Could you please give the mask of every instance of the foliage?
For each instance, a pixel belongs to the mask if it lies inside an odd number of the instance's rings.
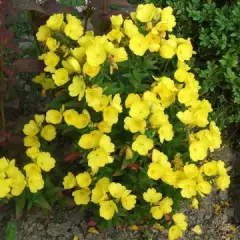
[[[152,4],[139,5],[135,13],[131,13],[131,18],[123,19],[122,15],[111,16],[112,29],[105,35],[97,36],[91,31],[85,31],[82,22],[71,14],[53,14],[35,35],[45,52],[38,57],[45,63],[44,72],[34,78],[34,82],[41,85],[43,93],[53,92],[56,98],[47,105],[48,111],[44,114],[36,114],[23,128],[26,157],[23,167],[16,167],[15,161],[4,158],[0,158],[0,195],[3,200],[16,201],[16,211],[19,216],[25,208],[31,208],[34,204],[48,210],[55,201],[72,196],[75,203],[92,212],[94,220],[102,227],[121,225],[146,224],[160,228],[160,224],[169,230],[169,240],[178,239],[187,228],[186,216],[180,212],[181,201],[190,200],[193,208],[198,208],[198,199],[210,193],[214,184],[221,190],[225,190],[230,184],[230,178],[224,166],[224,161],[207,160],[208,151],[220,148],[221,142],[221,133],[209,114],[213,111],[209,101],[199,96],[199,84],[187,63],[194,53],[190,39],[178,38],[171,33],[176,24],[175,18],[170,7],[160,10]]]
[[[193,59],[192,70],[198,74],[201,85],[201,94],[205,97],[210,100],[216,110],[214,115],[220,127],[228,131],[230,135],[234,134],[236,128],[238,128],[240,120],[239,115],[240,79],[239,56],[239,30],[240,24],[237,17],[240,13],[240,1],[203,1],[197,0],[185,1],[164,0],[160,1],[148,0],[144,1],[156,3],[160,6],[170,5],[174,9],[178,24],[174,31],[175,34],[191,38],[197,54]]]

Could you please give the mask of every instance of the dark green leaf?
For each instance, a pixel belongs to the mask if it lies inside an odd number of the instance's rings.
[[[17,229],[17,227],[15,222],[8,222],[7,227],[6,233],[5,240],[16,240],[17,238],[17,233],[16,235]]]

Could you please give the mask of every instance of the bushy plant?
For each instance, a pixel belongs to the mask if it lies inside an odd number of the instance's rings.
[[[71,14],[53,14],[44,25],[39,28],[37,38],[43,45],[46,51],[39,58],[45,62],[45,72],[35,77],[34,81],[42,86],[44,94],[51,90],[55,95],[55,99],[48,104],[48,111],[44,114],[37,114],[24,127],[24,144],[27,148],[26,153],[28,161],[24,167],[25,178],[15,178],[20,174],[12,161],[2,158],[0,162],[0,170],[2,175],[0,193],[1,198],[16,196],[23,191],[31,196],[40,196],[49,177],[56,185],[64,187],[63,194],[72,196],[76,205],[80,205],[92,212],[95,220],[100,226],[142,224],[154,225],[158,229],[162,227],[169,229],[169,240],[178,239],[187,228],[186,216],[181,211],[181,203],[187,199],[193,208],[198,209],[198,199],[211,193],[213,184],[223,191],[230,185],[230,178],[221,160],[208,160],[207,155],[221,146],[221,134],[215,122],[209,120],[209,113],[213,111],[209,101],[199,97],[199,84],[186,62],[195,54],[190,39],[178,38],[171,33],[176,24],[171,6],[161,9],[152,4],[138,5],[136,12],[131,13],[131,18],[123,19],[122,15],[111,16],[112,30],[106,35],[96,36],[90,31],[84,32],[81,21]],[[17,182],[19,186],[17,195],[13,190]],[[17,174],[10,174],[12,167]]]

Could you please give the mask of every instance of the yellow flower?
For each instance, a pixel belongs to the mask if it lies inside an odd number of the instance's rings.
[[[41,26],[40,26],[36,35],[38,41],[44,42],[45,41],[50,37],[50,29],[45,25]]]
[[[109,164],[109,157],[106,151],[102,148],[99,148],[89,153],[87,157],[88,161],[88,166],[92,168],[93,169],[101,167],[104,167],[108,162]]]
[[[111,153],[115,151],[115,145],[111,142],[111,138],[108,136],[104,134],[103,134],[100,139],[99,143],[99,147],[102,147],[107,153]]]
[[[72,39],[77,41],[83,34],[83,29],[84,31],[81,21],[74,16],[70,15],[72,14],[67,14],[67,18],[68,22],[65,26],[64,31],[65,35]]]
[[[173,139],[174,134],[173,130],[173,126],[168,122],[164,124],[159,128],[158,132],[160,141],[162,143],[165,141],[163,140],[170,141]]]
[[[67,176],[64,177],[64,179],[63,183],[64,189],[71,189],[75,187],[76,185],[76,179],[74,175],[70,172],[69,172]]]
[[[76,59],[81,63],[85,62],[84,61],[84,60],[86,53],[86,48],[82,47],[76,47],[78,48],[70,49],[72,56]]]
[[[196,181],[192,179],[183,179],[185,180],[180,180],[178,183],[178,187],[182,189],[181,192],[182,197],[186,198],[190,198],[194,196],[196,196],[197,192],[197,188]]]
[[[98,204],[103,201],[107,199],[107,195],[106,192],[103,187],[100,186],[96,186],[92,191],[91,201],[96,204]]]
[[[87,187],[91,184],[92,180],[90,174],[87,172],[83,172],[85,173],[81,173],[76,176],[76,180],[78,185],[82,188],[86,188]]]
[[[114,201],[110,200],[111,201],[104,201],[100,202],[100,216],[104,218],[105,220],[109,220],[113,218],[115,212],[118,212],[118,210],[117,206]]]
[[[89,46],[86,51],[87,61],[88,64],[92,67],[99,67],[99,65],[103,64],[106,59],[106,52],[105,52],[102,44],[93,44]]]
[[[176,240],[180,238],[181,236],[182,238],[182,231],[180,227],[176,225],[175,225],[171,227],[170,228],[168,234],[168,239],[171,240]]]
[[[62,113],[60,111],[56,110],[55,110],[51,109],[53,110],[48,110],[46,114],[46,121],[47,123],[56,124],[60,124],[62,121]]]
[[[147,125],[145,120],[143,119],[139,119],[128,117],[127,116],[124,120],[124,127],[126,130],[130,130],[133,133],[139,132],[144,133],[146,126]]]
[[[150,178],[156,180],[160,179],[162,176],[165,170],[165,168],[163,168],[161,164],[157,163],[150,163],[148,167],[148,171],[147,173],[149,177]]]
[[[121,202],[124,209],[128,210],[132,210],[135,206],[136,202],[136,198],[138,198],[134,195],[130,194],[131,191],[127,190],[126,190],[121,198]]]
[[[83,79],[83,77],[78,76],[74,76],[73,79],[72,85],[71,83],[68,88],[69,92],[69,95],[73,97],[79,96],[78,97],[78,101],[81,101],[82,97],[83,98],[85,91],[85,83]]]
[[[131,93],[129,94],[128,95],[126,99],[125,104],[126,109],[127,108],[131,108],[132,105],[137,102],[140,102],[141,100],[140,96],[137,94]]]
[[[117,29],[113,29],[107,34],[107,38],[112,42],[117,41],[115,42],[120,43],[122,39],[124,36],[122,32],[120,31],[122,30]]]
[[[27,149],[26,154],[27,156],[33,159],[37,158],[38,154],[40,153],[39,146],[34,146],[32,147]]]
[[[143,197],[146,202],[152,203],[156,203],[160,201],[162,197],[162,194],[157,192],[156,189],[152,188],[148,188],[147,192],[145,192],[143,193]]]
[[[36,174],[40,174],[41,172],[41,168],[35,163],[30,163],[26,165],[25,164],[24,169],[25,171],[27,176],[30,176]]]
[[[23,133],[28,136],[34,136],[38,134],[39,130],[38,126],[35,121],[31,120],[30,120],[28,124],[25,124],[23,129]]]
[[[221,190],[224,191],[229,187],[230,183],[230,176],[227,174],[222,174],[224,175],[220,175],[216,180],[217,187]]]
[[[176,25],[176,20],[174,15],[172,15],[173,9],[170,7],[165,7],[167,8],[163,8],[161,12],[161,20],[159,24],[158,29],[160,31],[167,31],[171,32]]]
[[[150,22],[152,20],[156,12],[156,8],[153,3],[149,4],[139,4],[136,11],[136,18],[141,22],[145,22],[143,23]]]
[[[178,99],[180,103],[187,105],[185,106],[190,106],[198,99],[199,95],[197,90],[194,90],[189,87],[184,87],[186,88],[182,88],[179,92],[178,95]]]
[[[198,225],[194,226],[191,230],[192,231],[199,235],[203,234],[202,233],[202,229],[201,229],[200,225]]]
[[[163,211],[161,207],[162,206],[155,206],[151,207],[150,211],[152,215],[153,218],[159,220],[163,217]]]
[[[71,56],[69,57],[64,61],[62,61],[62,65],[70,74],[73,73],[80,73],[81,71],[81,67],[79,63],[74,57]]]
[[[99,143],[100,139],[102,135],[102,133],[100,131],[96,130],[92,131],[91,133],[82,135],[80,139],[78,144],[81,148],[86,149],[90,149],[96,147]]]
[[[52,76],[52,77],[54,81],[57,86],[61,86],[65,84],[70,80],[68,72],[65,68],[61,68],[57,69],[53,75]]]
[[[34,119],[38,126],[41,127],[43,122],[44,122],[45,118],[45,115],[43,114],[35,114],[34,117]]]
[[[49,51],[51,52],[46,53],[44,57],[44,62],[46,66],[44,69],[45,73],[46,72],[54,73],[56,71],[55,67],[56,67],[60,60],[59,56],[53,52]]]
[[[146,39],[144,35],[140,34],[139,34],[137,35],[136,35],[131,38],[129,43],[129,47],[135,55],[142,56],[143,56],[148,49],[149,47],[149,43],[147,39]]]
[[[133,143],[132,145],[132,149],[137,152],[141,155],[147,155],[148,153],[154,146],[153,140],[146,137],[148,136],[145,135],[139,135]]]
[[[152,114],[151,115],[149,119],[150,125],[151,123],[152,128],[159,128],[166,123],[168,123],[168,115],[164,114],[164,111],[159,110],[157,111]]]
[[[190,178],[194,178],[198,176],[200,172],[199,171],[198,167],[194,164],[188,164],[190,165],[185,165],[184,168],[184,173],[186,177],[192,179]]]
[[[177,178],[177,177],[175,173],[172,169],[166,169],[162,175],[161,177],[162,181],[168,184],[169,185],[175,186]]]
[[[0,158],[0,173],[5,172],[5,171],[8,167],[9,166],[9,162],[5,157],[1,157],[3,158]]]
[[[63,114],[64,120],[66,123],[66,124],[70,126],[71,125],[75,125],[76,122],[78,117],[78,112],[72,109],[69,109],[65,111],[64,112]]]
[[[60,30],[61,27],[63,23],[64,15],[62,14],[53,14],[47,21],[47,27],[48,27],[53,30]]]
[[[218,171],[218,173],[219,175],[223,175],[227,174],[226,168],[225,167],[225,163],[223,161],[219,160],[217,163]]]
[[[39,153],[37,157],[37,161],[36,161],[37,163],[43,171],[48,172],[53,168],[55,167],[55,162],[56,162],[54,158],[51,157],[50,153],[46,152],[43,152]]]
[[[78,129],[82,129],[86,127],[89,123],[89,118],[87,114],[83,113],[82,114],[78,114],[78,116],[76,118],[76,122],[74,122],[73,126],[74,126]]]
[[[0,192],[0,199],[3,198],[5,198],[10,191],[11,190],[10,188],[11,180],[9,179],[0,179],[0,187],[1,185]]]
[[[160,47],[160,56],[165,59],[172,59],[176,53],[176,46],[173,41],[173,44],[171,40],[168,40],[164,42]]]
[[[210,194],[212,190],[212,187],[210,183],[206,181],[200,181],[199,183],[198,181],[197,187],[197,191],[198,191],[200,195],[206,194]]]
[[[178,46],[176,52],[176,53],[178,57],[179,61],[184,62],[186,60],[190,60],[193,54],[193,48],[190,41],[187,41],[179,45]]]
[[[76,205],[86,205],[88,204],[90,200],[90,196],[91,192],[88,188],[85,189],[77,190],[72,193],[72,196],[74,196],[74,202],[75,200]]]
[[[51,140],[55,139],[56,135],[56,129],[53,125],[47,124],[49,125],[44,126],[41,131],[41,136],[47,141],[53,141]]]
[[[126,154],[125,155],[127,156],[125,156],[127,160],[133,159],[132,158],[133,156],[133,152],[131,148],[129,147],[127,147],[126,150]]]
[[[152,161],[156,163],[161,163],[159,164],[163,165],[163,167],[171,169],[171,164],[168,160],[168,157],[163,153],[156,149],[153,149],[152,154]]]
[[[43,189],[44,185],[44,181],[41,174],[37,173],[38,174],[29,175],[27,178],[27,184],[29,188],[32,193],[36,193],[39,190]]]
[[[22,172],[18,170],[16,174],[11,178],[12,182],[11,183],[11,195],[15,196],[19,196],[23,191],[25,188],[26,184],[25,177],[22,173]]]
[[[175,223],[180,229],[185,231],[186,230],[188,225],[186,221],[186,217],[185,215],[181,213],[178,213],[173,215],[173,220]]]
[[[148,103],[145,101],[138,101],[132,104],[130,109],[129,114],[132,118],[139,119],[143,119],[147,117],[150,113],[150,111]]]
[[[118,14],[120,15],[115,15],[111,16],[110,20],[111,20],[112,27],[115,28],[120,28],[123,23],[123,19],[122,14]]]
[[[103,120],[109,124],[110,125],[112,125],[118,122],[118,111],[115,107],[111,106],[106,107],[103,111]]]
[[[162,106],[165,108],[169,107],[175,100],[176,95],[178,91],[175,85],[173,80],[167,77],[159,77],[161,78],[156,78],[154,79],[160,82],[153,88],[153,92],[157,94],[158,94],[161,99]]]
[[[218,171],[218,165],[216,161],[210,161],[212,162],[205,163],[202,167],[203,171],[206,176],[212,176],[217,175]]]
[[[121,183],[116,183],[112,182],[108,187],[108,189],[111,195],[115,198],[120,199],[123,195],[126,190],[126,187],[120,184]]]
[[[49,37],[46,42],[46,45],[50,51],[56,51],[57,49],[60,45],[60,43],[58,43],[56,39]]]
[[[40,147],[40,143],[39,142],[38,137],[34,136],[27,136],[25,137],[24,138],[24,146],[27,147],[31,147],[35,146]],[[1,169],[0,171],[1,173]]]
[[[182,67],[183,68],[179,68],[175,71],[174,76],[175,79],[180,82],[186,82],[186,81],[188,77],[188,72]]]
[[[125,49],[126,48],[121,47],[119,48],[115,48],[113,54],[113,61],[117,63],[120,62],[122,62],[128,60],[128,55]]]
[[[101,66],[94,67],[90,66],[87,62],[83,65],[83,73],[87,75],[92,78],[98,75],[99,72],[101,68],[99,67]]]
[[[106,177],[102,177],[104,178],[99,179],[97,183],[96,182],[96,187],[100,187],[104,189],[105,192],[108,192],[108,188],[110,184],[110,182],[109,178]]]
[[[197,198],[193,198],[191,205],[192,208],[195,209],[199,209],[199,202]]]
[[[124,23],[124,31],[125,35],[126,35],[130,38],[131,38],[139,34],[138,27],[134,24],[132,20],[125,20]]]
[[[98,126],[99,131],[101,131],[103,133],[110,133],[112,129],[112,124],[111,126],[108,122],[104,121],[100,121],[102,122],[99,122],[97,126]]]
[[[205,143],[200,141],[196,141],[192,143],[191,143],[189,147],[190,155],[190,156],[193,161],[204,160],[207,156],[207,147]]]

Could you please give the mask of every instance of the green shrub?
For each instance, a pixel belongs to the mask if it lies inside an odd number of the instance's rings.
[[[214,116],[220,127],[226,130],[231,128],[240,122],[240,117],[238,113],[240,109],[240,69],[238,61],[240,54],[240,45],[239,47],[240,36],[239,32],[240,26],[240,22],[238,16],[240,16],[240,1],[216,1],[186,0],[164,0],[158,1],[154,0],[136,1],[132,0],[131,3],[152,2],[156,5],[163,7],[167,5],[171,6],[174,10],[178,24],[174,30],[174,34],[178,36],[190,37],[195,49],[196,53],[195,57],[192,61],[193,65],[192,71],[198,74],[201,85],[201,94],[205,97],[210,100],[216,110],[215,116]]]

